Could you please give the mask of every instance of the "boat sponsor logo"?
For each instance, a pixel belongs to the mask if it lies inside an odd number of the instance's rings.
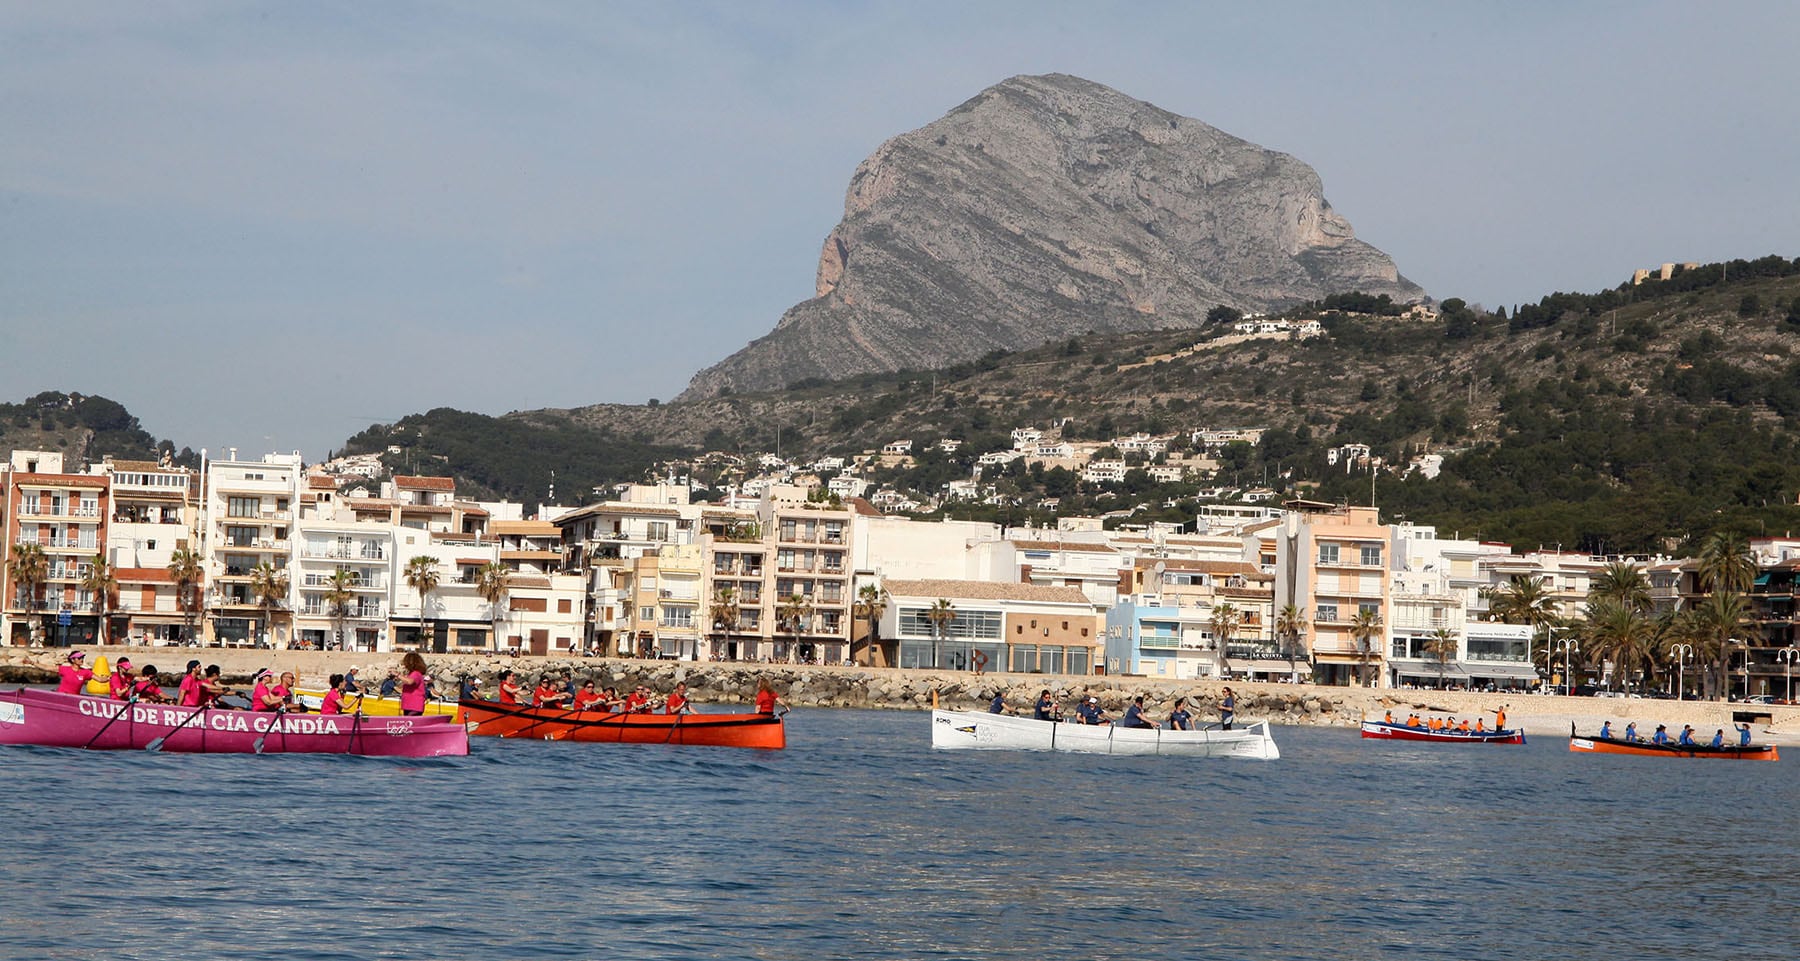
[[[958,732],[973,735],[976,733],[977,728],[974,724],[969,726],[957,727],[953,728]]]
[[[273,729],[276,734],[340,734],[348,732],[336,716],[297,715],[236,711],[210,711],[201,723],[211,730],[232,733],[268,733]],[[187,709],[139,704],[130,706],[129,720],[133,723],[169,726],[181,726],[193,712]],[[80,714],[110,720],[118,717],[126,706],[115,702],[84,700],[77,706]]]
[[[413,731],[414,722],[410,718],[388,723],[386,733],[391,736],[403,736],[410,735]]]
[[[1572,739],[1571,743],[1576,749],[1587,750],[1593,750],[1594,744],[1591,740],[1585,739]]]
[[[0,702],[0,723],[15,724],[25,724],[25,718],[24,705],[16,702]]]

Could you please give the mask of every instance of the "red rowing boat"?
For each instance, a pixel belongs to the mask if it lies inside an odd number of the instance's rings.
[[[186,753],[316,753],[406,757],[459,756],[468,754],[467,731],[443,717],[364,717],[181,707],[28,689],[0,692],[0,743],[112,750],[144,749]]]
[[[1524,744],[1525,740],[1522,729],[1506,729],[1483,731],[1432,730],[1428,728],[1381,721],[1366,721],[1361,722],[1361,737],[1388,740],[1423,741],[1445,743],[1483,743]]]
[[[610,743],[668,744],[773,749],[785,749],[785,725],[781,715],[760,713],[676,714],[581,711],[513,705],[484,700],[462,700],[456,718],[466,725],[471,735]]]

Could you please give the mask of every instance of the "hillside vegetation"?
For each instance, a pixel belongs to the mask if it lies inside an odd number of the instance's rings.
[[[535,411],[495,418],[442,409],[367,430],[348,443],[350,451],[417,447],[412,463],[431,463],[497,494],[539,498],[553,469],[563,500],[582,500],[594,485],[641,478],[665,461],[684,461],[703,482],[719,479],[731,461],[698,455],[778,452],[792,460],[856,453],[909,437],[919,452],[913,467],[886,469],[876,479],[925,495],[971,473],[977,454],[1009,447],[1012,427],[1063,424],[1064,438],[1104,440],[1138,431],[1158,434],[1204,427],[1273,427],[1258,449],[1239,444],[1220,453],[1220,480],[1367,504],[1370,477],[1326,466],[1326,450],[1344,443],[1367,443],[1390,465],[1426,449],[1448,454],[1439,479],[1381,473],[1374,494],[1384,512],[1471,536],[1600,551],[1663,551],[1720,526],[1757,531],[1800,529],[1800,355],[1800,262],[1771,258],[1702,266],[1663,281],[1587,294],[1556,293],[1507,314],[1448,300],[1435,322],[1382,317],[1374,298],[1335,298],[1327,304],[1378,312],[1350,313],[1318,303],[1286,315],[1322,319],[1326,337],[1230,342],[1229,329],[1077,337],[1056,345],[935,371],[881,375],[682,403]],[[1136,471],[1121,485],[1084,485],[1067,472],[1014,465],[987,471],[1008,503],[953,505],[954,516],[1050,523],[1056,514],[1091,513],[1142,505],[1141,517],[1191,518],[1199,484],[1157,485]],[[924,449],[944,436],[965,442],[953,456]]]

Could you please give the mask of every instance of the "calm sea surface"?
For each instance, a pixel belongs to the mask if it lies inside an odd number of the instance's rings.
[[[469,758],[409,762],[335,757],[219,757],[0,748],[0,822],[10,835],[0,861],[0,958],[668,958],[1279,959],[1346,958],[1791,959],[1800,953],[1799,756],[1768,764],[1570,756],[1564,740],[1544,738],[1522,747],[1372,744],[1345,730],[1276,729],[1284,759],[1273,762],[931,751],[925,713],[795,710],[786,752],[476,739]]]

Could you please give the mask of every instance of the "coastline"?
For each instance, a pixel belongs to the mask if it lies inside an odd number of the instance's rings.
[[[757,682],[767,676],[787,706],[927,711],[935,693],[940,707],[983,710],[997,688],[1004,689],[1010,711],[1024,714],[1045,687],[1070,710],[1074,697],[1092,694],[1114,716],[1140,694],[1152,716],[1165,716],[1176,697],[1188,697],[1197,720],[1215,720],[1223,682],[1211,680],[1175,681],[1157,678],[950,672],[892,668],[481,654],[427,654],[426,659],[437,690],[454,692],[459,675],[474,675],[490,695],[501,670],[514,670],[528,683],[547,671],[621,688],[643,683],[662,693],[684,680],[698,703],[734,706],[752,704]],[[1751,723],[1759,743],[1800,744],[1800,706],[1578,697],[1534,694],[1355,688],[1232,681],[1241,721],[1269,720],[1277,724],[1355,727],[1363,716],[1380,717],[1386,710],[1493,720],[1492,711],[1505,705],[1510,725],[1524,729],[1528,737],[1567,737],[1572,722],[1581,733],[1594,734],[1603,722],[1693,726],[1709,739],[1715,729],[1730,729],[1735,711],[1750,711],[1769,720]],[[357,666],[361,680],[375,683],[400,663],[401,654],[209,648],[99,646],[84,648],[91,657],[128,655],[138,669],[153,663],[166,677],[178,676],[189,658],[220,666],[226,682],[242,686],[258,668],[295,672],[304,687],[323,687],[328,676]],[[53,683],[66,649],[0,648],[0,684]]]

